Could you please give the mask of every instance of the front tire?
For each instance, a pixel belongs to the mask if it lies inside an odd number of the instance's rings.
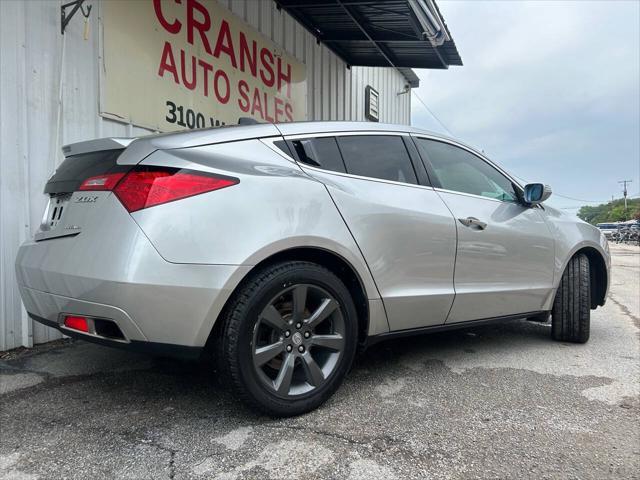
[[[588,257],[583,254],[578,254],[570,260],[563,274],[554,302],[552,313],[552,336],[554,340],[578,343],[586,343],[590,335],[590,314],[591,308],[590,267]]]
[[[243,401],[267,414],[280,417],[298,415],[317,408],[335,392],[351,367],[357,344],[357,316],[354,304],[348,290],[339,278],[325,268],[311,262],[289,261],[266,266],[248,278],[234,295],[221,319],[223,323],[219,338],[219,358],[221,369]]]

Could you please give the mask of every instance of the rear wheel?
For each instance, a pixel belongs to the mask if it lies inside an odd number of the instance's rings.
[[[243,400],[269,414],[277,416],[289,416],[304,413],[319,406],[334,393],[350,368],[356,350],[357,336],[357,318],[354,304],[346,287],[333,273],[318,265],[307,262],[284,262],[267,267],[253,275],[237,292],[226,311],[219,341],[221,367]]]
[[[552,338],[559,341],[565,341],[579,343],[587,343],[590,333],[590,310],[591,304],[590,291],[590,267],[588,257],[583,254],[578,254],[569,261],[561,280],[554,302],[552,313]]]

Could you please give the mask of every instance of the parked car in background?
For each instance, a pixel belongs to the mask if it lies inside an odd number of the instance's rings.
[[[599,223],[595,226],[600,229],[607,239],[611,239],[612,235],[617,232],[620,226],[619,223]]]
[[[65,159],[44,189],[50,200],[39,231],[19,249],[16,266],[21,295],[30,316],[71,336],[115,347],[191,357],[214,353],[224,374],[245,402],[275,416],[296,415],[317,407],[334,393],[349,370],[358,348],[389,338],[519,318],[552,319],[551,337],[564,342],[587,342],[590,331],[590,310],[606,302],[610,262],[607,241],[598,229],[543,203],[552,192],[542,183],[523,185],[480,153],[458,141],[406,126],[366,123],[312,122],[239,126],[127,139],[113,138],[82,142],[64,147]]]
[[[634,220],[630,221],[622,222],[617,222],[617,230],[611,234],[608,238],[610,241],[614,241],[617,243],[640,244],[640,223]]]

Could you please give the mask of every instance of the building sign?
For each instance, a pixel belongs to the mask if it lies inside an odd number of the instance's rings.
[[[379,92],[369,85],[367,85],[365,89],[365,117],[369,120],[375,122],[379,122]]]
[[[237,123],[239,117],[252,117],[260,121],[273,122],[304,120],[306,116],[306,70],[304,65],[214,0],[141,0],[103,2],[104,48],[101,72],[101,91],[100,112],[102,116],[161,131],[197,128]]]

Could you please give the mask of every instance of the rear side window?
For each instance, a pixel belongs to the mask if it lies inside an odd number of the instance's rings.
[[[361,136],[342,136],[337,138],[338,144],[342,153],[347,172],[351,174],[413,184],[417,184],[417,178],[410,158],[401,136],[371,135]]]
[[[334,137],[320,137],[293,141],[292,144],[296,152],[299,161],[308,165],[328,170],[345,173],[346,169]]]
[[[286,141],[283,140],[273,141],[273,145],[279,149],[281,151],[288,156],[292,156],[292,154],[286,142]]]

